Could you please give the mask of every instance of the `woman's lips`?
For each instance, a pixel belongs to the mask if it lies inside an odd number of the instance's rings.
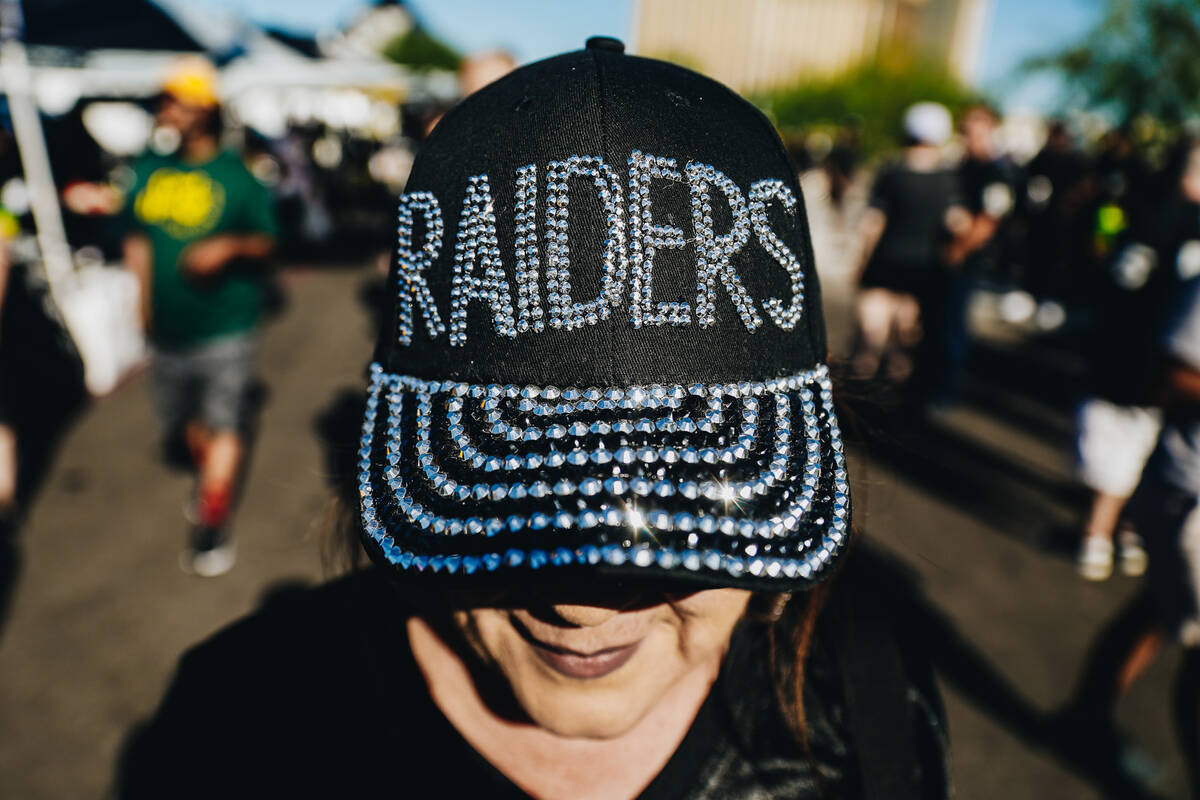
[[[640,646],[641,640],[625,645],[604,649],[588,654],[584,654],[544,644],[535,640],[531,642],[535,653],[550,667],[561,674],[576,679],[596,679],[612,673],[630,660]]]

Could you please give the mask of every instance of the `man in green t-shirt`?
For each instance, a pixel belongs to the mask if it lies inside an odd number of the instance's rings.
[[[160,127],[177,132],[180,144],[172,155],[144,155],[135,165],[136,179],[126,203],[125,263],[142,284],[143,315],[154,350],[153,374],[159,410],[168,437],[183,434],[197,475],[193,530],[181,563],[187,571],[208,576],[222,574],[232,566],[234,555],[228,528],[238,477],[244,458],[247,390],[252,380],[256,333],[263,297],[263,263],[275,249],[276,225],[269,192],[251,175],[236,154],[220,149],[218,137],[219,114],[215,69],[202,59],[189,59],[177,65],[165,83],[158,118]]]

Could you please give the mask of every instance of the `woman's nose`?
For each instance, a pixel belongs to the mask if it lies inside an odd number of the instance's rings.
[[[556,616],[571,625],[582,627],[595,627],[603,624],[621,612],[619,608],[590,605],[562,604],[553,604],[551,607]]]

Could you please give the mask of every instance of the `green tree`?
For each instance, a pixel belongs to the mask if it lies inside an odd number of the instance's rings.
[[[1056,70],[1065,78],[1070,103],[1111,113],[1124,122],[1146,114],[1174,126],[1200,113],[1200,4],[1193,0],[1108,0],[1103,18],[1077,42],[1061,51],[1027,61],[1025,67],[1030,70]]]
[[[863,150],[870,154],[893,148],[900,142],[903,112],[912,104],[921,101],[941,102],[954,112],[981,98],[958,81],[941,65],[893,55],[873,60],[831,77],[805,80],[793,86],[763,94],[755,99],[786,137],[801,136],[814,129],[833,129],[852,117],[860,121]]]
[[[456,70],[463,59],[458,52],[420,27],[414,27],[407,32],[396,37],[384,47],[383,55],[391,60],[419,71],[424,71],[433,69]]]

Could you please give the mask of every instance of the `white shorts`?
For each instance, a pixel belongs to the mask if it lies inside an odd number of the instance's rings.
[[[1091,398],[1080,404],[1077,413],[1077,437],[1076,441],[1078,474],[1083,483],[1093,490],[1118,497],[1129,497],[1136,488],[1144,466],[1156,442],[1161,425],[1161,415],[1157,408],[1119,405],[1099,398]]]

